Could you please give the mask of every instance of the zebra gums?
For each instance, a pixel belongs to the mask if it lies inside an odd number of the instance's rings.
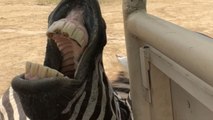
[[[101,14],[101,12],[97,0],[62,0],[48,17],[48,25],[49,23],[47,34],[48,38],[44,63],[43,65],[27,62],[25,73],[15,77],[12,81],[12,86],[4,94],[0,100],[0,119],[3,120],[81,120],[132,120],[131,111],[128,105],[119,98],[109,83],[104,70],[102,60],[102,55],[103,49],[106,43],[106,31],[105,33],[106,26]]]

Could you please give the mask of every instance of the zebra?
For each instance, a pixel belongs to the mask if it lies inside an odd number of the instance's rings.
[[[13,89],[12,87],[9,87],[0,99],[0,120],[30,120],[25,114],[21,105],[20,100],[17,94]],[[120,104],[125,107],[123,108],[128,107],[129,111],[126,112],[132,116],[129,116],[132,120],[133,118],[131,110],[131,100],[129,94],[130,89],[129,88],[129,82],[128,78],[125,78],[122,71],[118,76],[117,80],[113,80],[112,86],[114,91],[113,91],[116,98],[117,99],[121,100],[120,103]],[[126,118],[122,118],[121,120],[125,119]],[[71,101],[70,104],[71,106]]]
[[[120,98],[109,82],[105,72],[102,60],[103,49],[106,43],[106,27],[103,17],[102,19],[100,8],[97,0],[62,0],[48,17],[48,31],[47,36],[48,36],[44,66],[38,65],[30,63],[26,65],[26,73],[16,76],[12,81],[12,85],[4,94],[0,101],[0,119],[3,120],[78,120],[131,120],[132,118],[130,105],[124,100]],[[63,51],[59,46],[56,38],[61,38],[66,39],[69,37],[76,39],[75,43],[78,43],[80,55],[69,56],[69,60],[73,62],[64,67],[63,64],[65,60],[63,55]],[[82,15],[82,23],[78,24],[73,22],[69,23],[66,19],[70,14],[78,17]],[[32,74],[36,68],[37,73],[40,69],[45,71],[45,74],[39,74],[30,81],[31,77],[28,76],[27,71]],[[77,36],[73,35],[79,26]],[[59,35],[58,31],[59,27],[62,32]],[[69,67],[68,74],[65,67]],[[74,31],[70,37],[71,30],[75,30]],[[85,37],[80,35],[85,32]],[[72,13],[72,11],[77,11],[76,13]],[[71,51],[73,54],[77,51]],[[77,62],[74,58],[78,58]],[[69,26],[74,26],[74,28]]]

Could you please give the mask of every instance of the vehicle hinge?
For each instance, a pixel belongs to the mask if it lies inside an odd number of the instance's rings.
[[[143,95],[146,101],[150,103],[151,103],[151,88],[150,73],[150,56],[149,47],[147,46],[145,46],[143,47],[140,48],[140,53],[141,69],[141,73],[142,83],[144,90],[144,95]]]

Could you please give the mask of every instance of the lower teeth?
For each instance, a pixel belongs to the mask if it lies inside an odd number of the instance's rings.
[[[27,77],[32,77],[30,78],[26,78],[24,79],[38,78],[43,79],[41,78],[56,77],[64,77],[64,75],[56,70],[53,69],[45,66],[43,66],[39,64],[30,62],[26,62],[26,66],[25,75],[29,76]]]

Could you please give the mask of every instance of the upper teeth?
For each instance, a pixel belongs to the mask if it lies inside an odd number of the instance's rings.
[[[64,75],[56,70],[53,69],[45,66],[43,66],[39,64],[28,62],[26,62],[26,74],[31,74],[29,75],[33,77],[36,76],[40,78],[55,77],[64,77]]]
[[[47,32],[47,36],[50,37],[51,37],[52,34],[60,32],[60,33],[67,34],[69,37],[70,38],[74,40],[81,46],[83,46],[83,45],[86,40],[85,36],[85,32],[75,24],[72,22],[70,22],[64,19],[60,19],[62,20],[55,21],[48,29]]]

